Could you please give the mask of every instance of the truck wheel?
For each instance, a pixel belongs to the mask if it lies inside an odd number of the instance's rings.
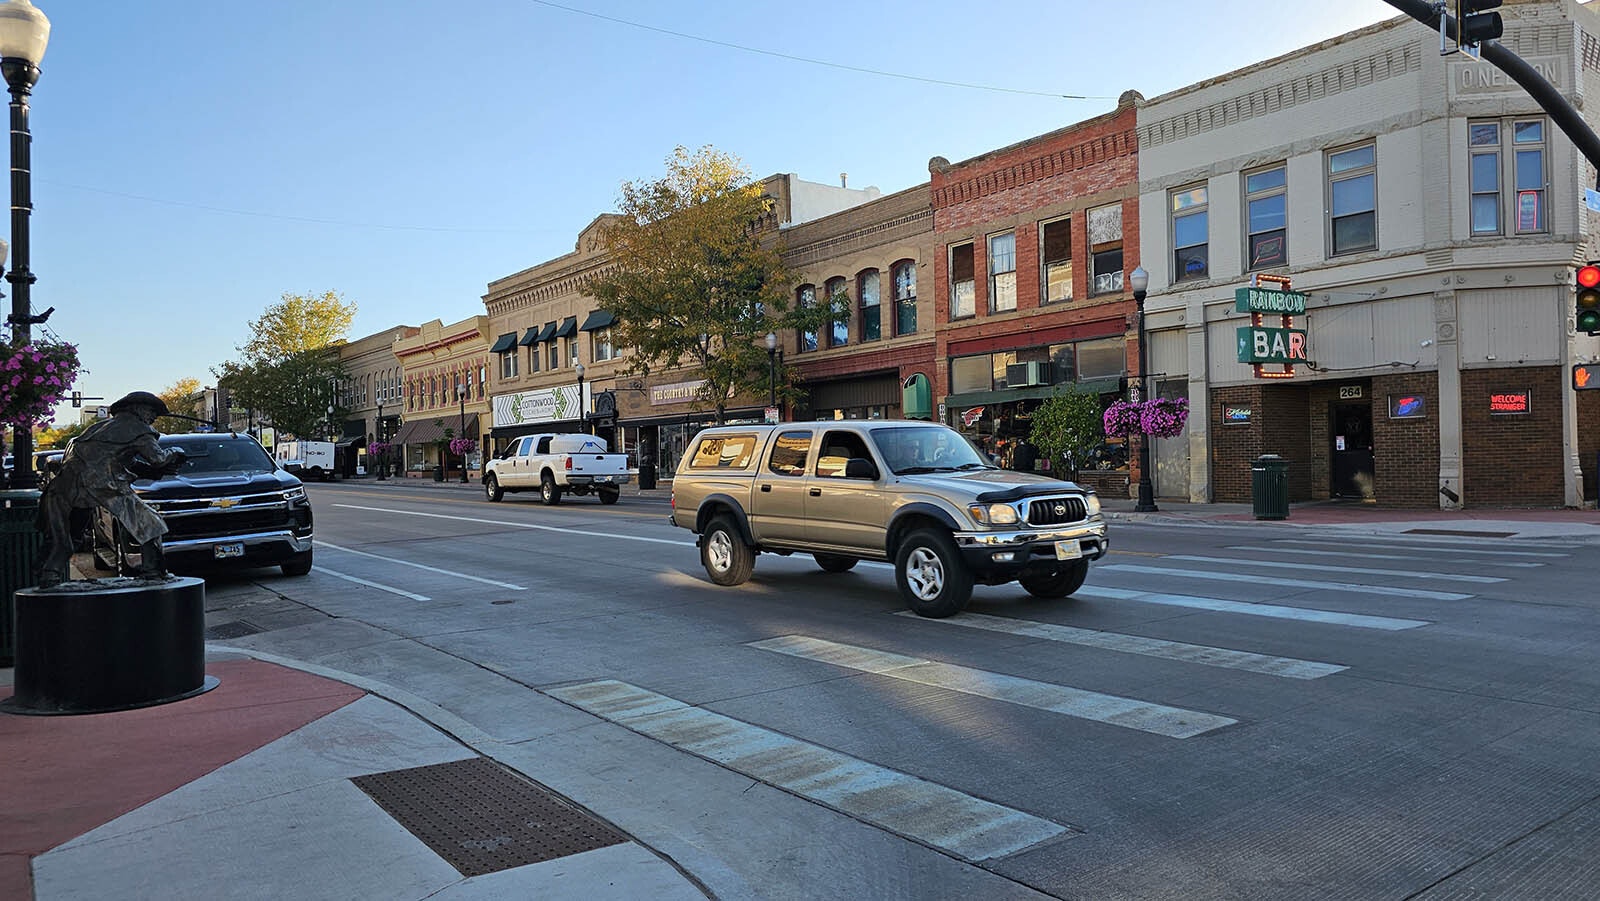
[[[555,483],[553,476],[549,471],[545,471],[541,476],[540,490],[542,503],[547,506],[554,506],[560,502],[562,492],[559,486]]]
[[[498,502],[502,500],[504,492],[499,485],[497,478],[494,474],[490,474],[486,478],[484,482],[486,497],[489,502]]]
[[[970,599],[974,578],[948,534],[935,529],[925,528],[911,532],[901,544],[896,555],[896,580],[901,594],[912,611],[924,617],[943,618],[959,613]]]
[[[282,564],[280,568],[285,576],[302,576],[308,574],[313,566],[313,551],[307,551],[297,554],[288,561]]]
[[[1054,572],[1047,574],[1025,574],[1019,577],[1019,584],[1030,594],[1038,598],[1056,599],[1069,596],[1081,587],[1086,577],[1088,569],[1088,560],[1080,560]]]
[[[599,499],[602,504],[608,505],[617,503],[620,497],[620,489],[616,488],[602,488],[598,490]]]
[[[830,573],[842,573],[847,572],[854,568],[858,562],[858,558],[840,555],[817,553],[812,555],[816,562],[823,571]]]
[[[753,549],[745,543],[735,523],[728,516],[718,516],[712,520],[701,541],[701,553],[702,563],[712,581],[719,585],[730,586],[740,584],[748,580],[753,571],[755,556]]]

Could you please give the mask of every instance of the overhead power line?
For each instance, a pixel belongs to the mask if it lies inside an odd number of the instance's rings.
[[[680,38],[732,49],[796,62],[877,76],[973,90],[1075,100],[1115,100],[1115,97],[1070,94],[995,86],[926,77],[869,68],[806,57],[709,38],[580,9],[544,0],[530,0],[539,5],[618,24]]]

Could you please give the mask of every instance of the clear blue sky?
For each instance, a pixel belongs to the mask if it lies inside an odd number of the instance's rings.
[[[187,376],[212,385],[211,367],[235,356],[252,320],[284,293],[340,292],[359,307],[350,338],[437,318],[448,322],[479,313],[487,282],[572,251],[579,229],[615,205],[621,182],[659,175],[673,146],[713,146],[739,156],[754,177],[789,171],[806,180],[898,191],[925,181],[930,156],[963,159],[1109,111],[1125,89],[1155,96],[1398,14],[1380,0],[1306,4],[1262,0],[1062,2],[992,7],[966,0],[922,0],[916,3],[587,0],[272,0],[34,0],[52,20],[52,35],[32,102],[34,308],[56,307],[48,330],[79,345],[88,371],[78,389],[113,400],[131,389],[159,391]],[[852,66],[910,77],[888,77],[835,66]]]

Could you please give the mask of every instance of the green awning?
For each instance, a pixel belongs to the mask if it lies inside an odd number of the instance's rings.
[[[615,318],[611,312],[603,310],[595,310],[588,315],[578,330],[583,331],[592,331],[608,327],[614,323]]]
[[[557,323],[552,321],[546,324],[540,332],[536,341],[539,342],[546,342],[552,340],[556,331]]]
[[[577,320],[574,315],[573,317],[567,317],[556,331],[553,337],[558,338],[568,338],[576,336],[577,327]]]
[[[538,327],[531,327],[525,333],[518,343],[521,346],[529,346],[538,342],[540,331]]]
[[[1120,378],[1109,378],[1075,383],[975,392],[946,396],[945,403],[952,408],[1018,401],[1019,400],[1048,398],[1059,391],[1064,393],[1070,384],[1074,384],[1081,393],[1099,395],[1117,392],[1120,388]]]
[[[490,350],[491,353],[499,354],[504,353],[512,349],[516,344],[517,336],[515,332],[500,335]]]

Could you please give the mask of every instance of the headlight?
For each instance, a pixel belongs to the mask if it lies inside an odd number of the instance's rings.
[[[303,487],[296,487],[285,490],[283,496],[285,501],[293,501],[301,499],[305,497],[306,493]]]
[[[1020,520],[1015,508],[1006,504],[992,504],[990,505],[971,505],[968,509],[969,515],[977,522],[984,525],[1002,525],[1015,524]]]
[[[1101,502],[1096,493],[1091,492],[1086,494],[1085,501],[1087,512],[1087,516],[1091,518],[1100,514],[1101,510]]]

